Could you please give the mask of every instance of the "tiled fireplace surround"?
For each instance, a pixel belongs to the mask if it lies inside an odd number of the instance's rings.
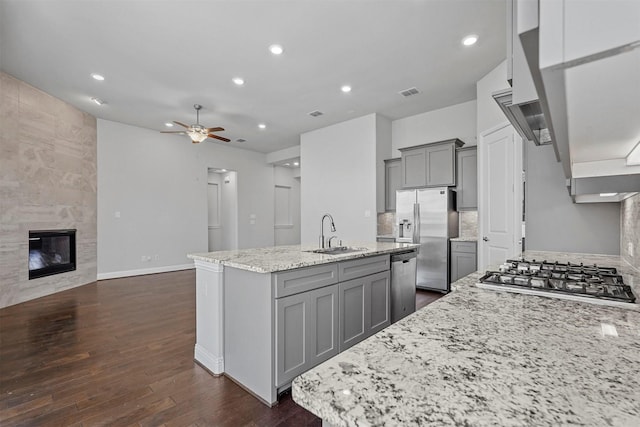
[[[0,308],[95,281],[97,276],[97,192],[96,169],[97,146],[96,121],[94,117],[0,71],[0,185]],[[75,271],[28,281],[28,230],[63,229],[77,228],[77,266]],[[640,269],[640,194],[622,202],[621,217],[621,254],[628,263]],[[468,216],[461,223],[461,234],[473,233],[475,219]],[[378,219],[392,227],[395,217],[394,213],[385,213]],[[392,229],[378,234],[393,234]]]
[[[0,184],[0,308],[95,281],[97,276],[97,196],[96,163],[97,149],[96,118],[5,73],[0,72]],[[28,280],[28,230],[48,230],[52,229],[77,229],[77,267],[74,271]]]

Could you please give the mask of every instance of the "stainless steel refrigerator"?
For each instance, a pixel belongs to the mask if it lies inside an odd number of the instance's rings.
[[[450,290],[449,245],[449,238],[458,237],[458,214],[455,210],[455,193],[447,187],[439,187],[410,190],[398,190],[396,196],[396,217],[398,225],[397,242],[411,242],[420,244],[417,260],[417,273],[416,288],[446,292]]]

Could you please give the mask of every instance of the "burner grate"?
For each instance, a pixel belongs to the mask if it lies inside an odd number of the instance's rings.
[[[582,264],[540,262],[521,260],[509,260],[500,267],[500,271],[488,271],[478,280],[484,284],[490,284],[502,287],[531,290],[542,293],[571,295],[580,297],[607,300],[628,303],[634,303],[636,299],[630,287],[624,284],[622,276],[618,275],[616,269],[611,267],[601,267],[596,265],[586,266]]]

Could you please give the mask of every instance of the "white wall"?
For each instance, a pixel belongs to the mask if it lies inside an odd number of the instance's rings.
[[[98,146],[98,278],[114,277],[152,269],[168,269],[189,263],[186,253],[207,251],[207,200],[206,196],[207,168],[212,167],[232,169],[238,172],[238,247],[243,248],[273,245],[273,168],[265,163],[265,155],[208,141],[193,145],[185,136],[162,135],[154,131],[99,119],[97,125]],[[148,262],[141,262],[141,255],[157,255],[159,259]],[[256,214],[255,224],[249,225],[250,214]],[[115,217],[115,212],[120,212],[120,218]]]
[[[477,134],[479,135],[485,131],[508,121],[506,117],[492,96],[492,93],[509,87],[507,80],[507,62],[505,60],[476,83],[477,95]]]
[[[331,213],[335,221],[336,235],[347,244],[360,241],[375,241],[376,231],[376,113],[306,133],[301,135],[301,240],[303,244],[318,245],[321,218],[324,213]],[[367,210],[370,216],[365,216]]]
[[[376,117],[376,186],[377,190],[376,193],[377,205],[376,203],[377,212],[385,212],[385,165],[384,160],[391,158],[392,146],[392,124],[391,120],[378,114]]]
[[[275,245],[288,245],[299,244],[301,239],[300,216],[300,178],[295,178],[298,168],[294,169],[285,167],[273,166],[274,180],[274,185],[279,186],[289,187],[289,199],[290,207],[291,227],[287,227],[277,226],[274,230],[274,239]]]
[[[230,171],[221,175],[221,199],[222,249],[227,250],[238,249],[239,222],[238,213],[238,173],[235,171]],[[248,221],[251,226],[251,219]]]
[[[215,251],[222,250],[223,246],[222,235],[222,207],[221,203],[222,199],[222,185],[221,174],[214,172],[208,172],[208,184],[216,184],[218,189],[218,197],[216,201],[209,201],[208,210],[214,209],[218,209],[218,224],[212,224],[209,220],[208,225],[209,226],[208,233],[208,251]]]
[[[463,103],[392,121],[392,157],[399,157],[400,153],[397,149],[457,138],[465,142],[465,146],[476,145],[476,100]]]

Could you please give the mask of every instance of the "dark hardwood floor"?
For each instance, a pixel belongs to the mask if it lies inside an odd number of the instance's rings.
[[[294,403],[289,395],[284,395],[277,406],[269,408],[225,377],[213,377],[192,360],[195,340],[195,271],[184,271],[102,281],[13,306],[0,310],[0,426],[7,426],[280,426],[321,426],[320,419]],[[417,302],[418,309],[438,298],[441,294],[418,291]]]

